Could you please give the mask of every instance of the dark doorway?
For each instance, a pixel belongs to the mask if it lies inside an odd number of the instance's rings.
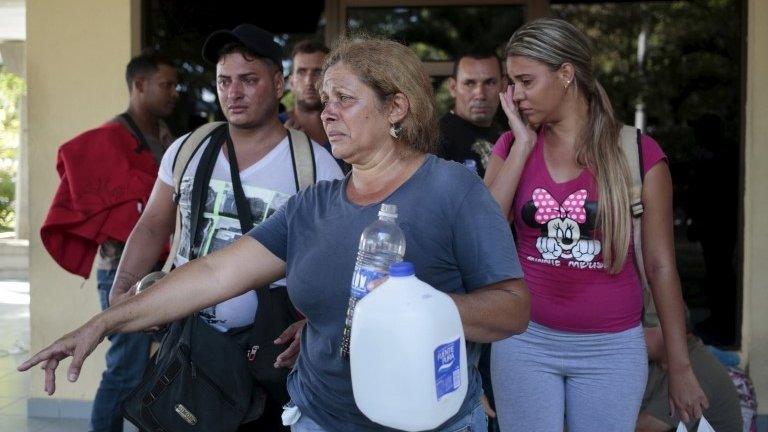
[[[706,343],[733,348],[740,346],[741,308],[741,261],[738,253],[740,233],[740,164],[742,120],[741,116],[743,71],[742,4],[737,0],[722,1],[697,0],[669,2],[608,2],[573,4],[566,2],[551,5],[551,14],[568,20],[587,31],[594,41],[599,79],[609,94],[620,119],[632,125],[638,116],[645,119],[645,131],[657,140],[667,155],[674,182],[674,217],[677,260],[685,298],[690,310],[693,329]],[[638,62],[638,46],[645,43],[643,58]]]

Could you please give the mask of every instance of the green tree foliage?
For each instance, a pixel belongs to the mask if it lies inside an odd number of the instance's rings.
[[[503,46],[513,30],[522,24],[524,19],[524,8],[520,6],[508,5],[498,6],[457,6],[417,7],[347,8],[347,27],[351,33],[361,32],[388,37],[402,42],[412,48],[423,61],[437,61],[452,60],[458,55],[466,51],[480,48],[495,51],[501,56]]]
[[[740,133],[741,79],[741,26],[740,3],[736,0],[691,0],[667,2],[573,3],[551,4],[550,13],[568,20],[584,30],[594,41],[598,76],[611,98],[620,119],[633,123],[636,104],[641,101],[645,104],[648,132],[660,141],[673,163],[691,159],[696,153],[690,122],[705,113],[715,114],[724,119],[729,137],[733,137],[735,146]],[[501,57],[506,40],[523,23],[525,8],[517,5],[386,7],[353,7],[347,9],[347,26],[350,33],[359,32],[390,37],[408,45],[425,61],[451,60],[461,52],[479,48],[495,50]],[[202,42],[210,31],[221,28],[230,28],[243,21],[242,15],[214,14],[221,9],[216,3],[188,2],[179,7],[175,2],[149,1],[145,42],[180,62],[182,100],[173,123],[180,132],[186,130],[186,115],[197,112],[218,113],[212,67],[202,62],[199,55]],[[434,82],[440,113],[446,112],[452,102],[440,76]],[[637,63],[637,37],[645,26],[647,30],[647,50],[642,70]],[[302,37],[323,35],[324,26],[322,19],[315,35],[279,34],[288,52],[293,42]],[[269,29],[270,25],[259,16],[253,15],[254,22]],[[290,107],[292,103],[289,95],[283,102]]]
[[[724,120],[726,127],[726,136],[733,138],[728,145],[737,146],[740,133],[741,79],[741,19],[739,2],[732,0],[695,0],[672,2],[614,3],[595,5],[553,5],[551,10],[554,15],[567,20],[586,31],[593,41],[596,54],[595,63],[599,79],[610,96],[618,116],[625,122],[633,123],[636,103],[644,102],[648,132],[660,141],[673,163],[694,158],[697,150],[690,124],[704,114],[714,114]],[[638,66],[637,55],[638,37],[644,27],[647,32],[647,46],[643,67]]]
[[[4,72],[0,68],[0,231],[7,231],[13,229],[15,216],[14,206],[15,200],[15,181],[17,166],[17,151],[20,126],[20,99],[24,92],[24,83],[21,78],[10,73]]]
[[[517,5],[485,5],[481,6],[387,7],[379,7],[373,8],[363,7],[347,9],[347,27],[350,34],[362,33],[390,38],[408,45],[423,61],[450,61],[465,52],[475,50],[485,50],[494,52],[501,58],[503,54],[503,48],[512,32],[524,22],[524,7]],[[442,115],[452,108],[453,101],[448,89],[446,77],[433,77],[433,85],[435,92],[438,113]]]
[[[24,91],[24,83],[21,78],[13,74],[4,72],[0,68],[0,133],[7,133],[18,132],[20,125],[19,100]]]

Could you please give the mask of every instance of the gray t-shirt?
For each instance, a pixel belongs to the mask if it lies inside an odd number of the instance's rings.
[[[293,197],[271,217],[248,233],[287,264],[287,285],[291,301],[308,319],[301,341],[301,354],[288,380],[288,393],[302,412],[328,431],[379,431],[388,429],[369,421],[359,410],[354,402],[348,361],[341,358],[339,351],[359,238],[365,227],[377,219],[380,203],[361,207],[349,201],[345,192],[347,180],[324,181]],[[508,223],[481,180],[463,166],[429,155],[424,163],[410,179],[383,201],[398,206],[398,223],[407,238],[405,260],[414,263],[417,277],[443,292],[463,293],[504,280],[523,278]],[[479,356],[479,345],[468,342],[470,373],[468,394],[461,409],[450,422],[469,413],[479,402],[481,391],[480,377],[475,367]]]

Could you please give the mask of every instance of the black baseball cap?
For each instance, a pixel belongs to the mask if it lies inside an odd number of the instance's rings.
[[[274,41],[274,35],[252,24],[240,24],[232,30],[218,30],[209,35],[204,44],[202,53],[203,59],[212,64],[217,64],[219,53],[220,49],[231,42],[239,42],[256,54],[272,60],[279,66],[282,64],[283,51],[281,46]]]

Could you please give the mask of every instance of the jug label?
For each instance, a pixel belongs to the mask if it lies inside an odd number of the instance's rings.
[[[353,276],[351,287],[351,295],[358,300],[364,297],[369,291],[369,284],[374,281],[383,277],[387,276],[387,273],[374,268],[358,266],[356,266]]]
[[[438,401],[446,395],[456,390],[461,386],[460,363],[460,338],[454,341],[438,346],[434,352],[436,389]]]

